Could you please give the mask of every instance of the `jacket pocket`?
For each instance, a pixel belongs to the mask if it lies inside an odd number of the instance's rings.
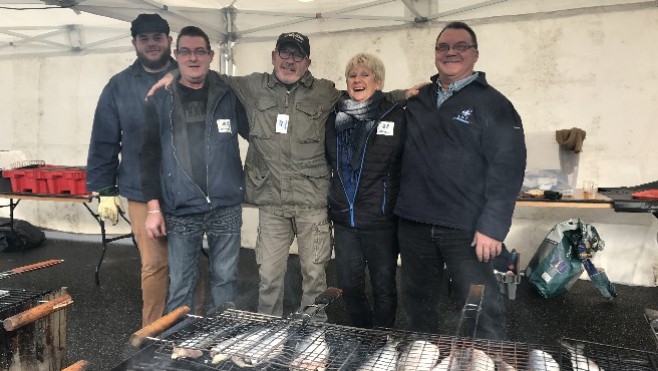
[[[331,235],[331,225],[328,217],[322,221],[315,226],[314,234],[313,239],[313,259],[314,263],[318,264],[325,263],[329,261],[331,257],[332,246]]]
[[[250,132],[250,136],[253,137],[265,139],[269,139],[272,135],[276,124],[276,108],[276,101],[269,97],[261,97],[255,99],[255,108],[256,112],[254,112],[252,126]]]
[[[303,168],[299,170],[299,175],[293,186],[297,196],[295,202],[304,207],[314,209],[327,207],[327,200],[329,185],[329,171],[326,163],[318,163],[316,166]]]
[[[249,167],[246,172],[249,181],[253,184],[255,188],[260,188],[267,180],[269,178],[270,172],[269,170],[262,170],[257,168]]]
[[[324,133],[324,123],[320,122],[320,117],[322,114],[322,109],[319,105],[305,102],[298,102],[296,106],[297,111],[299,111],[299,120],[297,120],[298,127],[295,129],[300,143],[320,142]]]

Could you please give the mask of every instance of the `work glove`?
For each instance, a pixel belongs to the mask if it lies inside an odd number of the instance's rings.
[[[112,222],[112,225],[117,225],[119,218],[119,213],[123,211],[123,206],[118,194],[118,189],[114,186],[108,186],[98,191],[99,198],[98,213],[101,220],[106,220]]]
[[[100,196],[100,199],[98,207],[98,215],[102,220],[111,221],[112,225],[116,225],[119,220],[119,213],[123,211],[123,207],[122,202],[119,196]]]

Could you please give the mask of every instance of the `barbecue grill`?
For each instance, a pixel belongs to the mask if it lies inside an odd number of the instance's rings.
[[[260,370],[481,370],[588,370],[590,366],[583,365],[582,359],[590,359],[605,370],[658,370],[658,354],[564,338],[564,344],[577,344],[581,353],[573,354],[563,345],[552,346],[477,339],[466,337],[418,333],[392,329],[364,329],[292,318],[287,319],[232,309],[222,309],[207,317],[188,316],[165,332],[160,338],[152,340],[134,355],[117,366],[113,370],[237,370],[243,367]],[[578,367],[573,366],[574,360]]]
[[[63,289],[56,292],[17,290],[0,290],[0,319],[4,323],[0,328],[0,370],[18,371],[35,370],[60,370],[64,362],[66,342],[66,311],[60,310],[71,304],[70,296]]]

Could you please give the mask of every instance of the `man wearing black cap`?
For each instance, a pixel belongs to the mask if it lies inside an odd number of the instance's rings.
[[[175,61],[170,57],[172,39],[169,35],[169,24],[157,14],[141,14],[131,23],[132,42],[138,59],[129,67],[112,77],[101,93],[95,113],[87,161],[87,188],[100,196],[99,217],[117,224],[121,205],[119,194],[127,199],[132,228],[141,257],[141,281],[143,305],[141,323],[145,326],[162,316],[166,300],[168,287],[168,272],[166,239],[148,239],[144,227],[147,214],[146,200],[143,195],[139,167],[139,153],[142,142],[144,119],[144,97],[151,86],[168,71],[177,67]]]

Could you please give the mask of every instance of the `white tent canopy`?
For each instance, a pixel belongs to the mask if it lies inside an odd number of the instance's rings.
[[[641,7],[657,1],[607,0],[550,1],[506,0],[298,0],[171,0],[165,1],[139,0],[4,0],[0,11],[3,21],[0,30],[0,58],[20,54],[44,54],[112,52],[129,49],[122,41],[128,33],[125,22],[131,22],[139,13],[158,13],[168,20],[174,33],[187,25],[197,25],[204,29],[213,41],[221,45],[232,46],[233,42],[249,42],[275,39],[280,33],[293,30],[311,35],[315,35],[360,29],[383,30],[394,28],[406,28],[427,23],[443,22],[454,19],[473,19],[497,17],[510,17],[543,13],[572,11],[591,12],[604,7]]]

